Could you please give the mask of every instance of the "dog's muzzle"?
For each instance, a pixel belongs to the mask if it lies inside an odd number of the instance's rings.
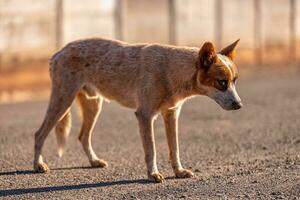
[[[238,94],[237,93],[234,85],[232,85],[225,91],[220,91],[218,90],[213,93],[211,97],[213,99],[224,109],[227,110],[236,110],[240,109],[243,105],[241,100]]]

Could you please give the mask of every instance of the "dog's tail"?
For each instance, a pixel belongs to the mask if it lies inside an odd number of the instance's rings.
[[[59,120],[55,128],[56,135],[57,139],[58,147],[58,154],[60,158],[63,154],[67,139],[70,132],[71,126],[71,114],[70,109],[63,117],[63,118]]]

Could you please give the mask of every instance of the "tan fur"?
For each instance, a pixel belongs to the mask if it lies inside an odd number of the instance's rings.
[[[235,68],[231,66],[235,76],[218,58],[211,43],[207,43],[201,48],[178,47],[158,44],[130,44],[114,40],[96,39],[91,39],[76,41],[69,44],[52,57],[50,71],[52,82],[52,91],[48,108],[44,121],[40,129],[35,133],[35,148],[34,169],[40,172],[50,171],[42,159],[41,150],[45,139],[53,127],[58,123],[57,129],[65,130],[60,126],[65,124],[63,116],[69,116],[70,107],[76,96],[82,109],[83,122],[79,138],[92,166],[97,167],[106,167],[107,163],[97,157],[91,145],[91,137],[94,126],[101,109],[103,99],[115,100],[124,106],[134,109],[139,124],[140,132],[144,149],[148,175],[150,179],[159,182],[163,181],[163,177],[157,169],[153,125],[156,114],[161,113],[164,119],[170,154],[171,163],[176,177],[183,178],[194,176],[191,171],[183,168],[180,162],[178,142],[178,119],[182,103],[188,98],[195,95],[207,95],[214,99],[215,93],[221,106],[223,102],[219,99],[224,97],[225,101],[234,100],[232,96],[218,92],[215,86],[217,79],[227,79],[231,85],[237,73]],[[226,50],[231,55],[236,45]],[[61,133],[66,131],[57,131]]]

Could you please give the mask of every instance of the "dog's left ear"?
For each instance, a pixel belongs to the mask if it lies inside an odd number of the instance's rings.
[[[216,58],[216,54],[215,49],[212,43],[210,42],[205,42],[199,52],[199,59],[198,63],[197,68],[202,69],[204,69],[206,72],[210,66],[215,62]]]
[[[240,40],[239,38],[238,40],[237,40],[233,43],[226,47],[222,49],[219,53],[228,57],[231,59],[233,59],[235,54],[235,49]]]

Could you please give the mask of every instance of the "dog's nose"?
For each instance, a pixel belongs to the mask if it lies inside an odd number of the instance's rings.
[[[234,110],[238,110],[239,109],[243,106],[242,102],[238,101],[240,102],[236,101],[233,101],[232,103],[232,107]]]

